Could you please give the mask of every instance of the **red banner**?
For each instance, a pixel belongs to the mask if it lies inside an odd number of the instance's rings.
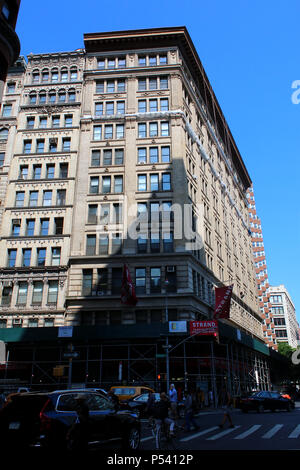
[[[124,263],[123,270],[123,275],[121,291],[121,303],[128,305],[130,305],[135,306],[137,302],[136,294],[135,293],[135,289],[131,278],[130,273],[128,266]]]
[[[229,286],[220,288],[215,288],[215,307],[213,319],[225,318],[229,318],[230,312],[230,305],[233,287],[233,285]]]
[[[215,320],[202,320],[198,321],[190,321],[190,335],[210,335],[217,336],[218,334],[218,322]]]

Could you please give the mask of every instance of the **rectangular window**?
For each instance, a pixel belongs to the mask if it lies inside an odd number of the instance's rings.
[[[49,281],[48,288],[48,294],[47,303],[50,304],[57,304],[58,294],[58,281]]]
[[[52,190],[44,190],[43,193],[43,206],[51,206],[52,202]]]
[[[100,166],[100,150],[94,150],[92,151],[91,160],[91,166],[96,167]]]
[[[138,103],[138,112],[143,113],[147,112],[147,101],[145,100],[139,100]]]
[[[26,305],[27,300],[27,296],[28,286],[27,282],[19,282],[18,288],[17,305]]]
[[[53,72],[52,70],[51,77],[51,82],[54,83],[58,82],[58,71],[54,70]]]
[[[12,222],[12,226],[11,235],[15,237],[18,237],[20,234],[20,221],[18,218],[17,220]]]
[[[39,128],[43,128],[43,129],[47,128],[47,118],[45,117],[40,117],[39,122]]]
[[[99,93],[104,93],[104,81],[97,81],[96,84],[96,91],[97,95]]]
[[[157,57],[155,56],[149,56],[149,66],[156,66],[157,64]]]
[[[34,236],[35,224],[35,219],[27,219],[26,222],[26,236]]]
[[[27,117],[27,123],[26,128],[28,129],[32,129],[34,128],[35,118],[33,117]]]
[[[21,167],[20,165],[19,179],[26,180],[28,177],[28,165],[22,165]]]
[[[57,190],[57,194],[56,205],[58,206],[62,206],[66,205],[66,190],[64,189],[60,190]]]
[[[116,149],[115,152],[115,159],[114,164],[117,165],[122,165],[124,162],[124,150],[122,149]]]
[[[123,272],[122,268],[112,268],[112,295],[120,295],[121,288],[122,284],[122,276]]]
[[[46,178],[49,179],[53,179],[55,176],[55,165],[53,164],[47,164],[46,167]]]
[[[59,178],[64,179],[68,177],[68,163],[60,163],[59,170]]]
[[[112,234],[112,243],[111,252],[113,255],[116,254],[120,254],[122,250],[122,235],[119,233],[114,233],[116,234]]]
[[[106,92],[109,93],[114,93],[115,91],[115,81],[113,80],[107,80]]]
[[[163,173],[162,176],[162,190],[165,191],[170,191],[171,189],[171,174],[169,173]]]
[[[97,205],[89,205],[88,208],[88,223],[92,224],[96,224],[97,222]]]
[[[105,225],[109,223],[110,219],[110,204],[101,204],[100,213],[100,224],[101,224]]]
[[[149,111],[152,112],[157,112],[158,110],[158,104],[157,99],[150,99],[149,102]]]
[[[136,283],[135,281],[136,287],[136,293],[137,295],[146,294],[146,269],[144,268],[136,268],[135,273],[135,277]]]
[[[139,138],[143,138],[147,137],[146,126],[146,124],[144,123],[139,123],[138,126],[138,136]]]
[[[17,192],[16,193],[16,197],[15,206],[18,207],[23,207],[24,205],[25,192],[23,191],[19,191]]]
[[[105,67],[105,60],[103,59],[98,59],[97,63],[98,69],[104,69]]]
[[[125,114],[125,101],[118,101],[117,104],[117,114]]]
[[[108,59],[108,68],[116,68],[116,59],[112,58],[114,59]]]
[[[161,159],[163,163],[169,163],[170,161],[170,147],[168,146],[165,146],[161,147]]]
[[[99,177],[91,177],[90,180],[90,194],[98,194],[99,190]]]
[[[108,235],[102,234],[100,234],[99,241],[99,255],[107,255],[108,253],[108,248],[109,242]]]
[[[2,299],[1,304],[3,306],[10,306],[11,302],[12,294],[12,287],[3,287],[2,295]]]
[[[139,56],[138,59],[139,66],[146,66],[146,57],[144,56]]]
[[[159,253],[160,251],[160,240],[159,233],[157,232],[151,232],[150,245],[150,246],[151,253]]]
[[[150,177],[150,190],[153,191],[158,191],[159,189],[159,179],[158,174],[151,174]]]
[[[23,149],[23,153],[28,154],[31,152],[31,148],[32,142],[31,140],[25,140],[24,142]]]
[[[150,123],[149,126],[149,136],[152,137],[158,136],[158,123],[154,122],[155,123]]]
[[[115,176],[114,179],[114,193],[122,193],[123,191],[123,176]]]
[[[112,150],[104,150],[103,153],[103,166],[107,166],[112,165]]]
[[[112,139],[113,137],[113,126],[111,125],[105,125],[104,128],[104,139]]]
[[[15,249],[9,249],[8,252],[8,256],[7,267],[15,267],[17,252],[17,250]]]
[[[37,207],[38,203],[38,191],[30,191],[29,198],[29,207]]]
[[[169,136],[169,123],[167,122],[161,122],[161,136]]]
[[[53,138],[49,139],[49,150],[52,154],[53,153],[57,152],[57,140],[56,138]]]
[[[52,127],[55,128],[59,128],[60,126],[60,116],[53,116],[52,119]]]
[[[146,253],[147,251],[147,235],[145,234],[140,234],[137,239],[137,249],[138,253]]]
[[[30,266],[31,258],[31,249],[23,249],[22,252],[22,266],[24,267],[28,267]]]
[[[160,99],[160,110],[163,111],[168,111],[169,109],[169,102],[168,98],[162,98],[164,99]]]
[[[117,81],[117,91],[120,92],[125,92],[125,80],[123,79],[121,79]]]
[[[159,64],[162,65],[167,65],[167,55],[159,55]]]
[[[36,152],[38,153],[42,153],[44,152],[45,142],[43,139],[38,139],[40,140],[37,140],[36,148]]]
[[[38,248],[37,251],[37,266],[45,266],[46,260],[46,249],[44,248]]]
[[[95,103],[95,116],[102,116],[103,114],[103,103],[101,102],[99,103]]]
[[[139,148],[138,151],[138,163],[146,163],[147,161],[147,153],[146,148]]]
[[[60,265],[61,253],[61,248],[59,247],[52,247],[51,252],[51,265],[54,266],[58,266]]]
[[[168,77],[166,76],[161,76],[160,79],[160,89],[168,89]]]
[[[147,176],[145,175],[138,175],[138,191],[146,191],[147,189]]]
[[[149,79],[149,90],[156,90],[157,88],[157,78],[152,78],[154,77],[150,78]]]
[[[33,168],[33,179],[40,179],[41,177],[41,165],[34,165]]]
[[[111,177],[109,176],[103,176],[102,179],[102,193],[105,194],[110,193],[111,191]]]
[[[91,269],[84,269],[82,273],[83,278],[82,281],[82,295],[84,296],[88,296],[92,294],[93,274],[93,270]]]
[[[106,102],[106,115],[113,115],[114,113],[114,102]]]
[[[33,284],[32,303],[33,304],[38,305],[36,304],[40,305],[42,304],[43,292],[43,282],[41,281],[35,281]]]
[[[117,124],[116,127],[116,139],[123,139],[124,137],[124,125],[122,124]]]
[[[86,244],[86,255],[95,255],[96,253],[96,235],[87,235]]]
[[[93,131],[93,139],[96,140],[101,140],[102,138],[102,126],[94,126]]]
[[[5,154],[4,152],[0,152],[0,167],[3,167],[5,158]]]
[[[118,224],[122,222],[122,204],[116,203],[114,203],[113,206],[113,215],[112,213],[113,219],[113,223],[114,223]]]
[[[150,218],[151,222],[156,223],[160,222],[159,221],[160,215],[160,206],[159,202],[151,202],[150,205]]]
[[[108,269],[106,268],[99,268],[97,271],[98,276],[97,289],[97,295],[105,295],[107,294],[108,286]]]
[[[142,78],[138,79],[138,90],[141,91],[145,91],[147,89],[147,85],[146,78]]]
[[[43,236],[47,236],[49,231],[49,219],[47,218],[45,219],[41,219],[40,226],[40,235]]]
[[[64,220],[64,218],[62,217],[55,217],[54,220],[54,233],[55,235],[59,235],[63,234]]]
[[[7,86],[7,92],[8,94],[12,94],[15,93],[16,84],[14,83],[8,83]]]
[[[159,268],[151,268],[150,283],[150,289],[151,293],[160,293],[161,291],[161,269]]]
[[[150,163],[154,163],[152,164],[158,163],[159,160],[158,155],[158,147],[150,147]]]
[[[65,115],[65,127],[72,127],[73,123],[73,116],[71,115]]]
[[[62,149],[63,151],[67,151],[69,152],[71,148],[71,139],[69,138],[63,138],[62,141]]]
[[[163,233],[163,250],[166,254],[167,253],[173,252],[173,233],[171,232],[167,232],[169,233]]]
[[[10,104],[5,104],[7,105],[3,105],[3,109],[2,114],[3,117],[10,117],[12,113],[12,105]]]

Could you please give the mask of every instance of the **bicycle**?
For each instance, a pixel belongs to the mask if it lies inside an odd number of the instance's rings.
[[[170,432],[170,428],[169,423],[164,420],[153,419],[151,422],[151,428],[153,437],[155,440],[155,446],[157,450],[174,450],[179,449],[178,440],[177,436]]]

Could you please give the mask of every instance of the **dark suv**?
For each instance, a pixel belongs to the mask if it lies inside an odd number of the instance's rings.
[[[11,396],[10,400],[0,411],[0,441],[4,449],[12,445],[15,449],[17,445],[27,448],[39,447],[45,449],[54,449],[67,450],[67,441],[66,437],[69,430],[76,421],[77,417],[76,409],[78,396],[82,394],[89,409],[89,445],[101,446],[117,439],[121,441],[124,450],[137,450],[140,442],[140,426],[139,421],[134,413],[127,411],[115,411],[114,406],[104,395],[95,391],[81,390],[67,390],[63,391],[23,393]]]

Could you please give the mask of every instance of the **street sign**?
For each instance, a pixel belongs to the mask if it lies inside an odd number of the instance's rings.
[[[156,354],[156,358],[166,358],[166,354]]]
[[[79,353],[74,351],[72,352],[67,352],[63,354],[64,358],[73,359],[79,357]]]

